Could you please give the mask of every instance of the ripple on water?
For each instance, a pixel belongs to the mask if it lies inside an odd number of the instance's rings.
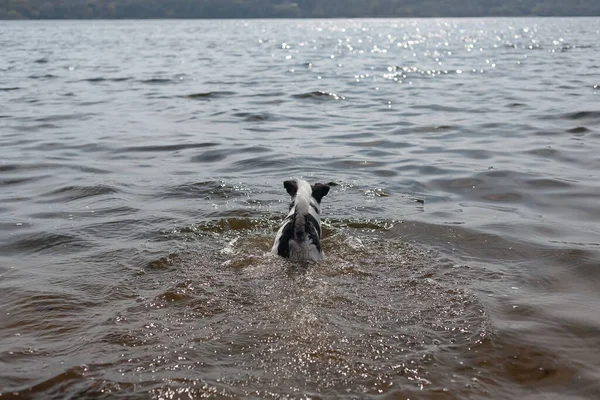
[[[36,74],[28,76],[30,79],[39,80],[47,80],[59,78],[59,76],[53,74],[35,75]]]
[[[92,243],[75,234],[43,232],[38,232],[33,233],[21,234],[16,234],[12,236],[1,245],[0,248],[5,255],[12,255],[40,253],[47,254],[67,254],[78,251],[82,251],[93,247]]]
[[[86,78],[79,81],[80,82],[98,83],[105,82],[123,82],[128,81],[134,79],[133,77],[116,77],[112,78],[100,77],[94,77],[92,78]]]
[[[230,149],[216,149],[214,150],[208,150],[198,155],[191,157],[190,161],[197,163],[214,163],[222,160],[231,155]]]
[[[499,202],[515,202],[520,201],[523,197],[521,194],[508,192],[506,193],[494,193],[481,196],[485,199],[490,201]]]
[[[600,120],[600,111],[579,111],[575,112],[563,114],[553,117],[556,119],[579,120]]]
[[[70,185],[72,186],[67,186],[51,191],[40,196],[41,197],[46,199],[37,201],[40,203],[62,203],[76,200],[91,197],[115,194],[119,193],[119,190],[111,186],[102,185],[88,186],[80,186]]]
[[[71,114],[55,114],[38,117],[33,119],[34,121],[41,122],[52,122],[72,120],[77,120],[79,121],[86,120],[96,115],[97,114],[91,113],[75,113]]]
[[[523,181],[529,186],[535,189],[569,189],[573,187],[573,183],[561,179],[555,178],[530,178]]]
[[[396,156],[399,154],[397,152],[387,151],[380,149],[376,149],[370,148],[364,149],[365,148],[358,150],[356,153],[366,157],[367,158],[375,159],[378,158],[384,159],[386,157],[391,157]]]
[[[10,186],[34,183],[53,177],[53,175],[44,174],[46,175],[28,176],[16,176],[6,177],[0,178],[0,185]]]
[[[247,122],[253,122],[272,121],[280,119],[280,117],[274,114],[266,112],[255,113],[245,112],[237,112],[232,115],[240,118]]]
[[[577,127],[570,129],[567,130],[568,133],[581,134],[589,132],[591,131],[586,127],[580,126],[578,127]]]
[[[231,188],[223,182],[217,181],[205,181],[203,182],[198,182],[186,183],[168,187],[160,196],[160,198],[171,198],[196,199],[205,198],[216,194],[225,197],[232,192]]]
[[[206,92],[194,93],[182,96],[184,98],[195,100],[204,100],[209,101],[207,100],[215,99],[224,98],[236,95],[236,92],[230,91],[216,91],[212,92]]]
[[[192,182],[174,185],[167,187],[160,193],[152,195],[152,198],[165,199],[185,199],[222,200],[234,198],[245,197],[251,192],[250,188],[241,184],[233,184],[221,181],[203,181],[201,182]],[[231,210],[236,211],[240,212],[240,210]]]
[[[572,155],[573,153],[563,149],[562,149],[549,146],[545,147],[536,148],[524,151],[524,153],[536,156],[541,158],[554,160],[570,164],[576,163],[580,161],[576,156]]]
[[[509,331],[494,330],[483,305],[471,290],[476,280],[490,281],[500,279],[494,272],[453,263],[420,246],[411,245],[399,238],[405,230],[392,231],[388,222],[339,221],[326,225],[324,245],[327,261],[311,266],[289,263],[269,253],[277,221],[244,217],[222,218],[197,227],[212,236],[201,236],[187,249],[147,260],[140,272],[115,281],[100,306],[104,311],[95,328],[82,331],[81,319],[89,318],[88,308],[96,306],[74,302],[78,296],[54,297],[48,301],[43,296],[26,294],[11,307],[28,313],[18,330],[26,337],[44,325],[44,335],[58,339],[55,346],[46,348],[45,358],[58,353],[76,358],[81,352],[92,354],[101,343],[103,351],[93,361],[48,367],[39,380],[15,371],[5,378],[15,396],[64,397],[64,391],[81,396],[95,394],[117,398],[141,398],[188,394],[237,397],[256,396],[285,397],[290,387],[325,398],[352,395],[434,397],[443,391],[466,399],[495,391],[500,384],[512,396],[521,396],[530,388],[550,392],[560,385],[590,384],[590,376],[572,384],[576,369],[563,357],[533,344],[529,345]],[[40,357],[36,350],[25,355],[15,352],[0,355],[5,362]],[[86,334],[86,341],[65,340]],[[44,313],[44,318],[35,318],[36,313]]]
[[[320,91],[315,91],[298,94],[292,95],[293,98],[304,100],[345,100],[347,97],[332,92],[328,92],[319,90]]]
[[[448,188],[460,188],[458,189],[467,188],[472,188],[482,183],[483,181],[484,180],[473,178],[459,178],[457,179],[447,180],[443,180],[445,181]]]
[[[254,157],[247,158],[230,163],[228,166],[220,169],[221,172],[231,173],[243,171],[243,173],[256,173],[256,171],[261,171],[265,173],[276,171],[283,173],[286,171],[292,170],[294,165],[294,160],[288,156],[279,154],[281,155],[266,156],[262,155]]]
[[[213,147],[217,146],[221,143],[215,142],[201,142],[199,143],[187,143],[168,145],[155,145],[133,146],[124,147],[115,151],[119,153],[144,152],[169,152],[190,149]]]
[[[0,58],[2,110],[0,177],[0,384],[1,398],[47,399],[82,398],[128,399],[209,397],[284,398],[596,398],[599,391],[598,336],[598,164],[597,54],[596,23],[589,20],[513,20],[407,21],[209,22],[27,23],[27,29],[15,22],[1,37],[9,41]],[[280,182],[288,176],[312,174],[344,182],[325,204],[324,225],[326,262],[311,267],[292,265],[267,253],[288,204]],[[400,217],[412,212],[433,224],[363,219]],[[415,192],[423,195],[431,206],[413,202]],[[449,259],[441,258],[425,244],[442,249]],[[295,39],[283,51],[277,38]],[[552,43],[557,34],[574,44]],[[405,65],[385,67],[406,55]]]
[[[415,145],[407,142],[400,142],[382,139],[374,139],[374,140],[359,142],[349,142],[345,145],[356,147],[380,147],[390,149],[399,149],[413,147]]]
[[[271,236],[247,235],[230,241],[220,252],[202,254],[180,254],[155,261],[153,265],[166,265],[168,269],[150,279],[165,279],[142,303],[119,312],[120,323],[113,327],[108,341],[121,348],[124,358],[115,358],[113,368],[122,371],[124,377],[157,374],[170,382],[156,386],[157,393],[168,393],[173,383],[168,377],[175,371],[188,370],[192,376],[204,371],[202,382],[185,380],[173,386],[196,392],[203,391],[197,384],[213,388],[223,385],[232,396],[244,396],[259,391],[266,395],[280,396],[287,387],[297,385],[299,375],[306,390],[332,396],[350,390],[354,393],[370,393],[389,392],[394,386],[405,387],[408,392],[435,391],[450,382],[449,376],[435,372],[447,363],[460,369],[459,362],[445,355],[447,349],[459,347],[465,350],[487,334],[487,323],[474,296],[451,284],[439,265],[423,251],[401,243],[368,239],[357,240],[333,233],[327,244],[328,263],[310,268],[295,266],[269,254]],[[159,361],[145,350],[164,342],[166,336],[171,339]],[[152,313],[146,321],[136,321],[136,313]],[[461,387],[471,379],[468,372],[455,385]],[[153,388],[143,383],[137,390],[138,394]],[[180,275],[184,269],[186,277],[173,280],[170,274]],[[271,383],[267,390],[262,383],[266,376]],[[220,365],[218,377],[212,372],[215,365]],[[367,264],[361,261],[367,258],[374,262]]]
[[[460,195],[469,199],[477,199],[494,202],[511,202],[519,204],[535,202],[536,194],[541,190],[545,190],[547,195],[549,189],[561,191],[572,187],[572,184],[563,180],[546,178],[541,178],[534,175],[508,170],[489,169],[475,174],[471,177],[434,179],[430,183],[437,187]]]
[[[150,79],[140,80],[141,83],[152,85],[164,85],[168,84],[177,83],[177,81],[173,79],[165,78],[152,78]]]
[[[386,162],[370,160],[340,160],[338,161],[329,162],[327,165],[335,169],[352,169],[375,168],[385,167],[388,163]]]

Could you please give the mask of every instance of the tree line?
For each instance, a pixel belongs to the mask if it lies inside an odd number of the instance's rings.
[[[139,19],[162,18],[320,18],[397,17],[470,17],[493,16],[600,16],[600,0],[404,0],[0,0],[0,19]]]

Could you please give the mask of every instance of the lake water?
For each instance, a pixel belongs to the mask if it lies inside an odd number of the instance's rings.
[[[430,399],[593,399],[600,390],[600,18],[572,19],[148,21],[0,21],[0,399],[183,399],[204,397]],[[323,202],[325,262],[309,267],[292,265],[268,253],[289,201],[281,182],[293,176],[333,185]]]

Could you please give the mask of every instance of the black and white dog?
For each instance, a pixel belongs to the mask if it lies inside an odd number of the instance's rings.
[[[330,189],[328,185],[317,183],[311,186],[307,181],[298,179],[298,180],[284,182],[285,189],[292,198],[289,208],[289,212],[278,232],[271,252],[294,261],[311,261],[316,262],[324,259],[320,241],[322,233],[320,219],[320,202]]]

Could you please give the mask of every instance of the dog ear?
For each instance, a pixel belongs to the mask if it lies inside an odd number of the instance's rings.
[[[298,185],[296,181],[292,181],[288,180],[289,181],[284,181],[284,187],[289,195],[293,198],[296,194],[298,190]]]
[[[312,196],[316,199],[318,203],[320,203],[323,197],[328,194],[329,190],[330,190],[330,186],[319,183],[315,183],[317,184],[312,185]]]

